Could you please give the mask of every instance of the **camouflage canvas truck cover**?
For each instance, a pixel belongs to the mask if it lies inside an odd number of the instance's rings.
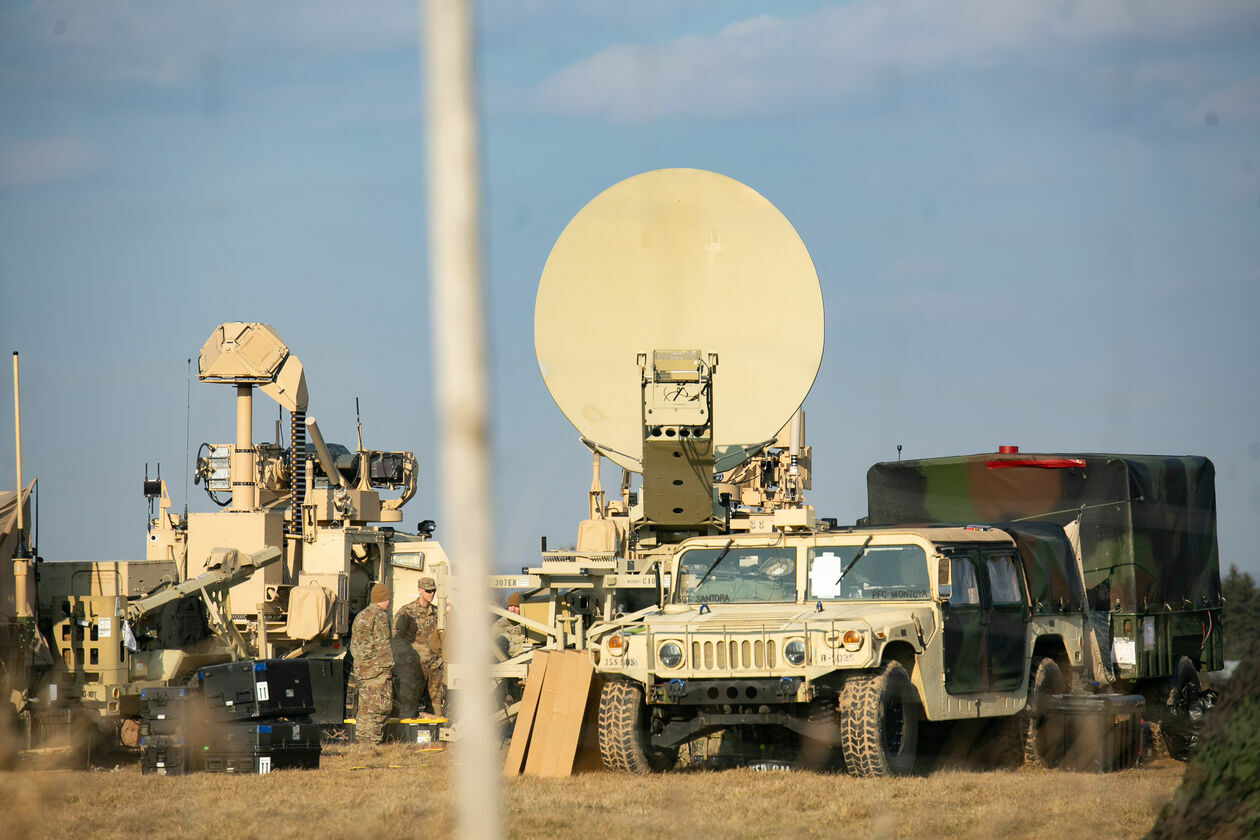
[[[1011,760],[1038,759],[1041,698],[1064,690],[1067,672],[1083,666],[1085,622],[1082,586],[1073,584],[1070,549],[1061,529],[924,527],[700,537],[681,543],[670,564],[670,600],[640,623],[601,637],[593,654],[604,678],[599,720],[601,755],[609,769],[644,772],[673,767],[681,746],[711,736],[745,738],[762,757],[818,763],[838,757],[851,774],[866,776],[909,773],[915,765],[918,722],[1000,717],[1001,740]],[[1028,584],[1029,568],[1047,583]]]
[[[874,464],[868,472],[869,524],[1028,521],[1062,526],[1077,546],[1089,603],[1095,614],[1101,651],[1118,680],[1131,681],[1149,697],[1190,678],[1183,659],[1202,671],[1223,668],[1220,581],[1213,463],[1205,457],[1101,454],[1027,454],[1016,451]]]

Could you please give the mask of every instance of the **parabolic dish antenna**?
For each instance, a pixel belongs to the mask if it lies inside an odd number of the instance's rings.
[[[597,195],[567,225],[551,251],[540,280],[535,309],[535,347],[541,373],[553,399],[585,440],[626,470],[642,471],[642,391],[638,354],[662,350],[695,350],[719,356],[713,387],[713,431],[717,471],[726,470],[751,456],[757,446],[775,437],[803,402],[817,374],[823,349],[823,307],[815,268],[801,239],[787,219],[764,197],[739,181],[705,170],[667,168],[630,177]]]

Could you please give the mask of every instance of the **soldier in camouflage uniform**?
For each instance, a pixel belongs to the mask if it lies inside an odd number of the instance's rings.
[[[531,647],[526,637],[524,629],[520,624],[505,618],[499,618],[492,627],[492,636],[501,653],[508,658],[514,657],[527,650]],[[514,592],[508,596],[506,609],[513,614],[520,615],[520,593]]]
[[[378,744],[382,736],[382,728],[392,709],[391,679],[394,664],[388,610],[393,595],[387,586],[377,583],[370,592],[370,604],[357,615],[352,627],[351,638],[351,652],[358,693],[355,741]]]
[[[436,591],[436,580],[430,576],[422,576],[418,582],[418,598],[398,611],[395,629],[396,646],[401,655],[396,674],[398,682],[398,702],[401,716],[414,716],[418,711],[420,696],[426,685],[433,713],[442,716],[445,706],[446,692],[441,632],[438,628],[438,612],[433,603]]]

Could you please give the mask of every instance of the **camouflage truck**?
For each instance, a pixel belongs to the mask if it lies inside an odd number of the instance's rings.
[[[837,757],[854,776],[906,774],[915,766],[919,722],[996,718],[999,739],[1011,760],[1040,761],[1046,748],[1039,726],[1047,696],[1064,690],[1071,675],[1085,668],[1087,623],[1083,590],[1062,528],[1033,526],[873,528],[693,538],[680,545],[669,565],[670,597],[663,607],[637,624],[603,636],[592,653],[604,680],[599,709],[599,744],[605,765],[612,770],[647,772],[673,767],[681,747],[717,733],[741,735],[762,758],[822,763]]]
[[[1198,673],[1223,668],[1222,608],[1213,463],[1205,457],[1102,454],[1028,454],[1010,445],[994,453],[881,463],[868,470],[869,524],[1020,521],[1061,526],[1071,539],[1086,590],[1101,672],[1096,679],[1146,696],[1147,716],[1157,723],[1170,717],[1183,717],[1200,690]],[[1171,754],[1184,758],[1187,744],[1166,727],[1162,737]]]

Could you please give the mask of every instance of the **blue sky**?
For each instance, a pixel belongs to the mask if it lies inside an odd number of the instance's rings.
[[[493,362],[497,567],[508,571],[535,561],[539,535],[571,543],[584,510],[589,457],[543,387],[533,355],[532,310],[538,275],[563,225],[597,192],[634,173],[675,165],[715,170],[755,187],[792,220],[817,265],[827,315],[824,362],[806,405],[818,512],[849,522],[864,513],[866,467],[881,459],[981,452],[1016,443],[1026,451],[1104,451],[1208,455],[1216,464],[1222,562],[1260,573],[1260,458],[1260,336],[1260,8],[1251,0],[1208,2],[877,2],[768,4],[645,0],[639,3],[488,0],[479,5],[487,283]],[[178,506],[211,509],[184,467],[199,444],[233,439],[231,390],[187,381],[188,365],[214,326],[225,320],[268,321],[305,363],[314,415],[330,440],[353,441],[354,397],[360,397],[368,446],[414,449],[422,460],[421,489],[406,519],[441,518],[431,390],[422,104],[417,5],[410,3],[0,3],[0,338],[22,357],[25,473],[40,477],[42,554],[51,561],[142,557],[144,465],[160,462]],[[0,484],[13,483],[12,417],[0,411]],[[793,317],[775,308],[770,277],[765,300],[749,301],[750,319]],[[275,412],[263,397],[256,406],[256,439],[269,439]]]

